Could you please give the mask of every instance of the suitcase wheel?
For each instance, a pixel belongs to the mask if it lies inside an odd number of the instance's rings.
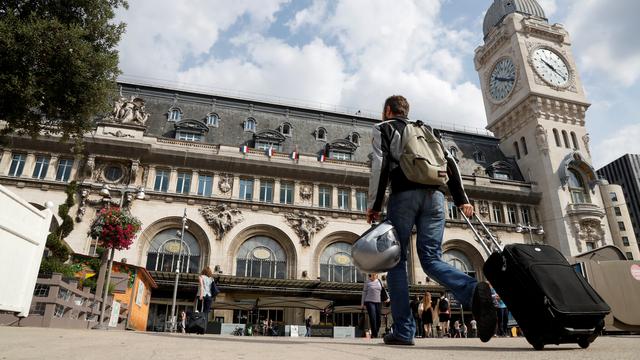
[[[585,349],[589,347],[590,345],[590,341],[589,343],[588,339],[580,339],[578,340],[578,344],[581,348]]]

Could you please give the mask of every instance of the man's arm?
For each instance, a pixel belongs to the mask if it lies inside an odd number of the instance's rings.
[[[369,182],[368,203],[369,212],[379,213],[381,210],[385,195],[389,179],[389,166],[388,157],[389,151],[388,142],[384,140],[379,126],[374,126],[372,137],[372,149],[373,147],[371,173]]]

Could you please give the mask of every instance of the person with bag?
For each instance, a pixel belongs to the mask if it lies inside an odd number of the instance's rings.
[[[489,341],[496,324],[496,314],[493,308],[489,286],[486,282],[480,282],[443,261],[441,248],[445,222],[445,199],[442,187],[447,186],[455,204],[465,215],[472,216],[474,210],[464,191],[461,176],[455,161],[444,148],[431,129],[419,121],[408,120],[409,104],[403,96],[392,96],[387,98],[383,107],[383,122],[376,124],[372,132],[372,160],[367,217],[369,223],[379,220],[386,194],[387,184],[392,186],[387,208],[387,216],[397,232],[401,246],[401,258],[395,267],[388,271],[387,278],[390,294],[394,299],[391,306],[394,321],[392,333],[385,336],[384,343],[392,345],[414,345],[413,337],[416,325],[409,305],[408,278],[406,264],[411,232],[415,224],[417,232],[416,246],[419,259],[425,273],[442,285],[450,289],[465,307],[470,307],[478,323],[480,339],[484,342]]]
[[[212,303],[213,298],[212,291],[213,283],[214,285],[213,273],[210,267],[206,266],[202,271],[199,277],[198,301],[197,308],[202,310],[207,316],[210,311]]]
[[[381,323],[381,303],[390,301],[389,300],[387,292],[377,274],[373,273],[368,275],[368,279],[364,282],[361,301],[361,308],[367,310],[372,338],[377,338]]]
[[[439,316],[439,321],[443,330],[444,335],[449,337],[450,325],[451,312],[450,309],[450,303],[448,299],[443,294],[438,304]]]

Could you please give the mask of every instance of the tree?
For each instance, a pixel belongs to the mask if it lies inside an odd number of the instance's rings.
[[[0,119],[7,123],[1,134],[6,134],[14,132],[20,135],[59,134],[65,139],[70,138],[81,139],[83,134],[91,129],[94,115],[106,112],[109,108],[108,99],[112,96],[119,73],[117,45],[125,28],[124,23],[114,23],[115,9],[128,7],[127,0],[5,0],[0,3]]]

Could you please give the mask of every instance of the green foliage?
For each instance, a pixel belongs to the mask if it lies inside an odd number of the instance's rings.
[[[50,266],[53,264],[64,264],[68,259],[70,254],[70,250],[63,240],[70,234],[74,227],[74,223],[69,213],[70,208],[75,204],[75,194],[77,190],[77,183],[74,181],[68,184],[65,191],[67,195],[66,201],[58,207],[58,215],[62,218],[63,222],[55,231],[50,233],[47,238],[46,246],[50,251],[52,255],[51,258],[44,259],[40,268],[40,272],[51,272],[42,267]]]
[[[7,0],[0,2],[0,118],[8,122],[8,127],[2,133],[14,132],[36,136],[42,132],[46,134],[62,134],[64,139],[73,138],[79,143],[83,134],[92,127],[92,117],[109,110],[108,100],[112,94],[119,71],[117,45],[125,28],[125,24],[113,22],[116,8],[129,6],[125,0]]]
[[[54,273],[52,272],[61,273],[65,277],[73,277],[75,274],[75,268],[71,265],[64,263],[58,259],[53,257],[43,258],[40,267],[40,272],[45,273]]]
[[[94,294],[97,286],[97,276],[93,276],[85,279],[82,282],[82,287],[85,288],[85,287],[90,289]]]

